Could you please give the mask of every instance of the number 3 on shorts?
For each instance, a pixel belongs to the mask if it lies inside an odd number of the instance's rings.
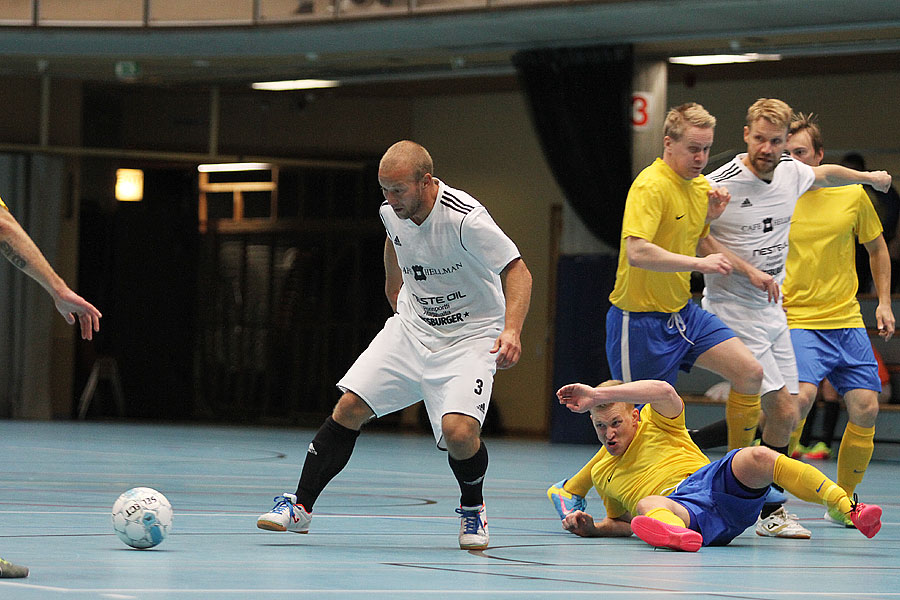
[[[476,379],[475,382],[476,385],[473,391],[477,395],[481,395],[483,387],[483,380],[481,379]]]

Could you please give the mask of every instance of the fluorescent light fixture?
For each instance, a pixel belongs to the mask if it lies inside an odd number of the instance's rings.
[[[277,91],[282,91],[306,89],[332,88],[340,85],[340,81],[334,80],[308,79],[300,79],[298,80],[272,81],[251,83],[251,87],[258,90]]]
[[[777,61],[781,60],[781,54],[769,54],[745,53],[743,54],[728,54],[706,55],[684,56],[669,57],[668,62],[675,64],[681,64],[695,66],[701,66],[719,64],[742,63],[765,61]]]
[[[143,196],[144,172],[139,169],[116,169],[115,197],[119,201],[141,201]]]
[[[259,170],[267,170],[272,168],[271,163],[247,162],[242,163],[201,164],[197,166],[198,171],[207,173],[212,172],[237,172]]]

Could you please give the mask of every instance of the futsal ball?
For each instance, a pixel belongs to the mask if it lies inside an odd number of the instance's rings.
[[[121,494],[114,504],[111,516],[115,533],[124,543],[134,548],[143,549],[154,547],[163,541],[167,535],[173,520],[173,512],[170,504],[166,497],[156,490],[146,487],[135,487]]]

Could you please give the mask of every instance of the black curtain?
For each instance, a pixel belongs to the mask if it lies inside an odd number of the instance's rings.
[[[614,248],[618,248],[625,199],[631,182],[631,109],[633,62],[631,45],[541,49],[518,52],[512,59],[529,101],[533,120],[548,164],[571,206],[596,236]]]

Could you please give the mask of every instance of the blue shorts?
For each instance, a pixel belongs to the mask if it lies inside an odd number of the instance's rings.
[[[692,300],[678,313],[648,312],[625,312],[614,305],[608,310],[606,321],[606,352],[612,378],[627,382],[648,379],[665,380],[674,386],[679,369],[689,371],[698,357],[706,351],[722,342],[736,336],[716,315],[702,309]],[[675,322],[676,315],[680,316],[685,327],[681,334]],[[623,329],[623,323],[627,323],[627,330]]]
[[[799,381],[817,385],[826,377],[840,396],[853,389],[863,389],[881,392],[882,388],[877,365],[870,340],[864,328],[846,328],[826,330],[791,329],[791,338],[797,362]]]
[[[731,462],[738,449],[731,451],[722,458],[706,465],[680,483],[674,492],[667,497],[687,508],[691,518],[689,528],[702,534],[704,546],[727,544],[755,523],[764,504],[769,487],[758,490],[750,490],[738,482],[731,469]]]

